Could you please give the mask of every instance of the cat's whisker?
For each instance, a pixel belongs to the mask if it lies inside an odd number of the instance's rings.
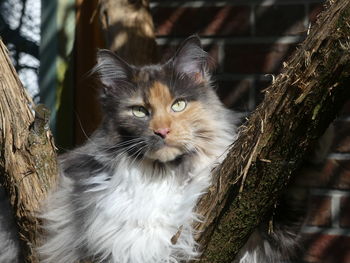
[[[138,153],[133,155],[137,155],[133,158],[133,160],[130,165],[132,167],[134,163],[137,159],[140,154],[142,153],[145,148],[146,147],[148,146],[144,146],[142,147],[135,153]]]
[[[140,138],[136,138],[131,140],[130,140],[115,144],[116,145],[109,147],[105,147],[104,149],[103,145],[101,148],[101,145],[94,144],[103,150],[103,151],[107,151],[118,147],[125,146],[123,147],[133,144],[135,144],[135,142],[140,142],[141,139]],[[75,149],[71,151],[77,154],[94,157],[106,157],[106,155],[105,153],[97,154],[96,153],[92,154],[93,153],[79,151]]]
[[[132,159],[131,163],[130,164],[131,168],[133,165],[133,164],[138,157],[143,151],[147,146],[148,145],[144,145],[142,146],[131,155],[127,157],[130,159]]]
[[[139,161],[138,164],[137,168],[140,169],[143,161],[146,159],[146,155],[148,154],[149,150],[150,149],[146,149],[145,153],[143,155]]]
[[[189,145],[189,141],[188,143],[183,144],[183,146],[186,152],[188,153],[192,153],[199,154],[204,152],[194,143],[190,143]]]
[[[114,145],[109,147],[103,148],[104,150],[108,150],[116,148],[127,145],[140,141],[140,138],[134,138],[136,139],[126,140],[128,141],[123,141]]]
[[[78,155],[81,155],[95,157],[101,157],[105,155],[101,154],[91,154],[87,152],[83,152],[74,150],[72,152]]]
[[[138,139],[139,140],[125,142],[125,143],[116,144],[115,146],[103,149],[103,150],[109,153],[114,154],[119,151],[126,151],[130,149],[130,148],[135,146],[138,145],[143,142],[142,140]],[[110,152],[107,151],[113,150],[115,150]]]
[[[187,153],[192,153],[194,150],[196,153],[196,149],[192,147],[190,147],[187,145],[185,145],[185,149]]]
[[[107,157],[111,154],[115,155],[116,154],[118,155],[114,158],[108,161],[107,164],[113,163],[113,160],[115,160],[119,158],[121,152],[122,153],[132,150],[132,149],[137,147],[141,142],[137,142],[139,143],[129,143],[130,145],[127,144],[123,145],[125,147],[118,149],[118,150],[111,153],[106,152],[104,151],[99,154],[91,154],[87,152],[74,151],[74,153],[84,156],[88,156],[92,157],[98,161],[102,158],[102,159],[109,158]],[[91,161],[90,159],[86,159],[86,160],[81,162],[81,165],[83,165]],[[104,167],[108,166],[109,165],[105,165],[105,161],[100,162],[103,166]],[[112,149],[113,148],[108,148],[108,150]]]
[[[204,139],[212,139],[213,136],[207,135],[201,133],[197,133],[196,136],[197,137]]]
[[[125,148],[121,148],[119,151],[115,152],[114,153],[114,154],[117,153],[117,155],[109,161],[112,163],[113,163],[117,160],[118,160],[120,156],[124,154],[127,155],[128,153],[128,152],[132,151],[141,144],[145,143],[143,141],[139,141],[139,142],[133,144]],[[138,151],[139,150],[135,151],[138,152]]]

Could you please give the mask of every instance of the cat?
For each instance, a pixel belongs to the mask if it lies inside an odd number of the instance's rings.
[[[99,50],[93,73],[101,89],[100,100],[104,116],[100,126],[85,144],[59,157],[60,181],[42,207],[43,232],[41,246],[37,249],[42,263],[73,263],[77,262],[114,263],[174,263],[187,262],[199,257],[200,250],[193,237],[192,222],[204,219],[194,212],[197,201],[211,184],[211,171],[225,158],[227,151],[237,136],[237,123],[242,115],[226,109],[219,100],[214,90],[208,65],[208,54],[201,48],[199,37],[193,36],[183,42],[172,58],[165,63],[140,67],[131,66],[109,50]],[[234,262],[243,263],[276,263],[295,246],[296,234],[284,227],[268,235],[264,222],[250,237]],[[23,262],[16,228],[5,195],[0,195],[0,263]]]
[[[224,159],[228,148],[236,138],[236,124],[238,117],[222,105],[214,91],[208,67],[208,55],[202,48],[198,37],[194,36],[185,41],[170,60],[162,64],[139,67],[131,66],[109,50],[99,50],[97,58],[97,64],[93,70],[101,90],[100,100],[103,113],[103,119],[101,125],[83,146],[63,155],[60,159],[60,181],[56,191],[50,196],[43,209],[44,231],[46,236],[38,250],[43,263],[70,263],[87,260],[96,262],[131,263],[167,263],[186,262],[198,257],[199,249],[193,237],[192,223],[201,217],[193,212],[197,201],[211,183],[211,170]]]

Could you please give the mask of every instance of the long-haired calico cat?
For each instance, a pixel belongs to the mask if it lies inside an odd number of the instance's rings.
[[[103,50],[98,53],[98,63],[94,70],[101,88],[101,101],[104,117],[100,126],[86,144],[60,157],[60,183],[45,204],[43,210],[44,234],[41,247],[37,249],[43,263],[105,262],[114,263],[169,263],[186,262],[197,257],[200,251],[193,238],[192,222],[199,219],[193,210],[198,199],[211,183],[211,171],[215,165],[222,161],[229,146],[235,139],[235,120],[237,115],[225,109],[218,99],[212,87],[207,65],[207,54],[202,50],[198,37],[191,37],[184,42],[173,58],[164,64],[139,67],[130,66],[110,51]],[[267,238],[255,231],[235,262],[244,263],[271,263],[276,261],[287,245],[294,242],[293,234],[281,235],[279,231],[273,236],[274,242],[269,243]],[[22,262],[19,251],[18,237],[15,232],[15,224],[10,220],[9,205],[4,195],[0,197],[0,263]]]
[[[164,64],[139,67],[131,66],[111,52],[106,50],[99,51],[97,65],[94,70],[102,87],[101,101],[104,117],[100,126],[86,144],[63,156],[60,161],[61,171],[61,180],[56,192],[49,198],[43,217],[45,222],[44,226],[47,237],[39,250],[43,262],[58,263],[71,263],[81,260],[90,260],[94,262],[145,263],[185,262],[199,255],[194,239],[191,225],[198,217],[193,211],[197,200],[206,190],[210,183],[210,173],[215,164],[224,158],[226,149],[235,139],[234,115],[223,107],[212,88],[210,77],[207,68],[207,54],[202,50],[198,37],[191,37],[179,48],[174,57]],[[179,231],[180,235],[176,241],[171,238]]]

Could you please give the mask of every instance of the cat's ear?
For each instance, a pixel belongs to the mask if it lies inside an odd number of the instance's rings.
[[[129,80],[132,73],[132,67],[126,62],[121,58],[111,51],[104,49],[99,49],[97,55],[97,63],[92,72],[97,75],[102,84],[106,87],[114,87],[118,81],[123,80]]]
[[[184,41],[180,46],[172,59],[173,66],[176,72],[181,75],[186,75],[191,78],[198,82],[202,82],[209,79],[208,67],[209,58],[207,52],[204,51],[201,45],[200,40],[197,36],[191,36]]]

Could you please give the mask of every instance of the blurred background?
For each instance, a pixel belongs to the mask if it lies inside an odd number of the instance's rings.
[[[215,64],[214,73],[217,84],[218,95],[226,106],[239,111],[251,112],[263,98],[263,90],[270,84],[274,76],[283,68],[283,64],[307,35],[309,28],[314,24],[323,8],[324,0],[233,0],[229,1],[201,0],[188,1],[182,0],[112,0],[0,0],[0,36],[7,46],[14,65],[24,86],[31,95],[36,103],[44,103],[51,111],[51,127],[59,150],[64,151],[84,142],[97,126],[100,119],[99,106],[96,99],[97,90],[87,76],[88,71],[93,67],[97,48],[109,48],[117,52],[129,62],[140,64],[160,61],[170,57],[177,45],[189,35],[198,34],[201,38],[203,46],[211,55]],[[294,183],[295,193],[307,196],[309,209],[309,219],[303,230],[306,239],[305,252],[300,254],[297,262],[322,263],[350,263],[350,258],[350,99],[334,123],[335,134],[331,150],[325,161],[320,164],[305,164]]]

